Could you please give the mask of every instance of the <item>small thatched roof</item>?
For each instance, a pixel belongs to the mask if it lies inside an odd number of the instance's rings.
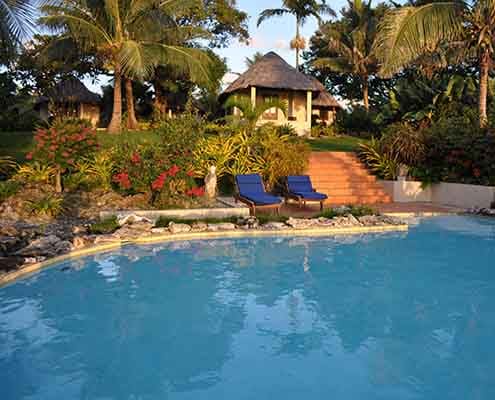
[[[313,80],[290,65],[278,55],[273,52],[269,52],[258,61],[224,90],[223,95],[225,95],[239,90],[246,89],[252,86],[273,89],[282,89],[306,91],[317,91],[321,90],[315,84]]]
[[[49,99],[57,103],[74,103],[95,104],[99,104],[101,100],[99,95],[88,90],[82,82],[76,78],[67,78],[60,82],[52,89],[47,94]]]
[[[317,95],[313,97],[312,102],[313,107],[327,108],[342,108],[335,98],[328,92],[323,84],[315,78],[311,78],[314,82],[319,88],[319,91]]]

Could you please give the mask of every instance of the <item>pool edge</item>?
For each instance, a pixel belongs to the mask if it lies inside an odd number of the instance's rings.
[[[33,274],[48,266],[71,259],[115,249],[126,245],[139,244],[147,244],[177,241],[210,239],[232,237],[232,238],[247,237],[280,236],[322,236],[346,234],[378,233],[382,232],[407,231],[409,227],[406,223],[399,225],[370,226],[366,227],[339,227],[299,229],[289,228],[281,230],[244,230],[228,231],[206,232],[194,232],[149,236],[143,236],[126,240],[117,239],[113,241],[80,249],[36,263],[26,265],[17,270],[7,273],[0,277],[0,287],[10,283],[22,277]]]

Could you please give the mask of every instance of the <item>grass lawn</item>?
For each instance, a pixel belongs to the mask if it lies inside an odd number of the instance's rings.
[[[33,146],[33,136],[31,132],[0,132],[0,156],[10,156],[15,158],[18,162],[25,160],[25,154],[31,150]]]
[[[340,136],[338,137],[326,137],[322,138],[308,139],[307,142],[311,147],[312,151],[325,151],[348,152],[352,152],[357,150],[359,143],[366,143],[370,141],[367,139],[359,138],[351,136]]]
[[[0,156],[9,156],[13,157],[19,162],[25,161],[25,154],[34,147],[33,132],[4,132],[0,131]],[[119,135],[109,134],[105,131],[98,131],[98,136],[99,142],[103,148],[108,148],[117,143],[122,143],[126,142],[132,145],[147,142],[154,142],[159,140],[159,137],[155,131],[127,131],[123,132]]]

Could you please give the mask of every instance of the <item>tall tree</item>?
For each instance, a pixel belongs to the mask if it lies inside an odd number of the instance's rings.
[[[300,29],[307,21],[311,17],[316,18],[321,24],[323,15],[335,15],[335,12],[326,4],[325,0],[319,2],[316,0],[282,0],[282,8],[266,9],[260,13],[257,23],[257,27],[264,21],[270,18],[282,16],[288,14],[293,15],[296,20],[296,33],[295,37],[291,42],[291,48],[295,49],[296,53],[296,68],[299,68],[299,53],[305,46],[305,42],[304,38],[300,36]]]
[[[425,54],[436,52],[439,47],[446,44],[457,49],[463,60],[477,59],[479,74],[479,96],[478,100],[479,122],[481,127],[486,126],[488,121],[487,112],[488,78],[493,62],[495,34],[495,0],[477,0],[471,3],[459,2],[445,2],[431,3],[415,7],[413,6],[402,7],[389,11],[381,24],[377,44],[377,50],[382,63],[382,72],[383,76],[389,76],[414,62]]]
[[[171,36],[178,32],[174,17],[184,9],[195,6],[196,1],[172,0],[159,1],[155,0],[102,0],[98,1],[74,0],[61,0],[60,2],[43,6],[42,11],[47,15],[40,19],[47,26],[57,31],[62,31],[65,36],[73,38],[81,47],[104,58],[108,67],[114,78],[114,93],[112,117],[108,128],[108,132],[117,133],[121,131],[122,107],[122,79],[129,78],[144,79],[152,74],[156,66],[162,64],[171,65],[192,75],[206,74],[209,58],[202,50],[183,46],[164,43],[161,36]],[[196,28],[188,27],[192,33]]]
[[[250,57],[246,57],[245,59],[245,63],[246,67],[250,68],[253,65],[258,61],[264,56],[261,52],[256,52]]]
[[[362,89],[362,96],[365,109],[369,110],[369,76],[377,71],[377,61],[373,49],[373,44],[375,39],[377,22],[371,5],[371,1],[367,2],[360,0],[349,1],[348,9],[343,11],[344,17],[344,23],[327,24],[321,27],[322,34],[328,45],[330,57],[317,58],[314,62],[315,67],[320,68],[327,68],[336,72],[350,74],[358,77],[360,81]]]

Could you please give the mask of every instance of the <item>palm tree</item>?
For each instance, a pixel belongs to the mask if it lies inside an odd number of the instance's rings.
[[[493,60],[495,36],[495,0],[477,0],[472,3],[456,2],[447,2],[431,3],[416,7],[411,6],[403,7],[388,12],[381,24],[376,46],[382,65],[381,75],[389,76],[406,66],[413,63],[424,54],[435,53],[440,46],[449,45],[456,48],[464,60],[477,59],[479,71],[479,97],[478,102],[480,127],[485,127],[488,121],[487,110],[488,79]]]
[[[305,47],[305,40],[300,35],[300,29],[311,16],[317,19],[320,24],[322,21],[321,16],[325,14],[330,15],[335,15],[335,12],[326,4],[325,0],[319,2],[316,0],[283,0],[281,8],[263,10],[260,14],[257,22],[257,26],[267,19],[274,17],[282,16],[288,14],[295,16],[296,20],[296,36],[291,42],[291,48],[296,49],[296,68],[299,68],[299,51]]]
[[[316,59],[313,64],[317,68],[326,68],[337,72],[350,74],[358,76],[361,82],[364,106],[367,111],[369,110],[369,76],[377,71],[377,61],[374,53],[373,46],[376,33],[376,23],[371,6],[371,1],[366,3],[359,0],[355,0],[349,3],[349,9],[346,13],[350,22],[350,27],[345,24],[325,24],[321,29],[324,40],[328,41],[328,51],[334,56]]]
[[[253,106],[251,99],[246,96],[235,97],[237,96],[230,96],[223,106],[227,110],[237,108],[241,113],[241,118],[235,115],[231,116],[233,120],[240,119],[242,124],[245,126],[245,130],[249,133],[254,132],[256,125],[263,113],[273,108],[280,109],[285,116],[288,108],[287,102],[281,100],[276,98],[257,104]]]
[[[4,56],[8,59],[7,55],[12,53],[20,43],[22,39],[26,37],[32,30],[34,23],[34,14],[35,8],[32,0],[0,0],[0,47]]]
[[[113,133],[120,132],[122,113],[122,79],[129,78],[143,79],[150,76],[157,65],[167,64],[193,75],[207,74],[208,55],[198,49],[164,43],[163,37],[173,36],[178,30],[173,22],[176,14],[193,5],[195,1],[173,0],[158,1],[154,0],[62,0],[58,3],[44,5],[41,10],[47,15],[40,19],[49,28],[63,31],[62,38],[71,37],[84,49],[105,59],[108,69],[112,72],[114,79],[113,109],[108,131]]]
[[[246,57],[245,60],[245,65],[249,68],[262,58],[263,58],[264,55],[260,52],[256,52],[250,57]]]

